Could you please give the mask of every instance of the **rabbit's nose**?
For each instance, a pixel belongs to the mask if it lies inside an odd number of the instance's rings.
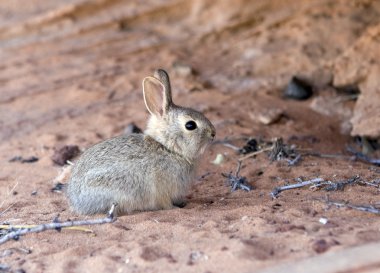
[[[211,132],[211,137],[214,138],[215,138],[216,132],[214,131]]]

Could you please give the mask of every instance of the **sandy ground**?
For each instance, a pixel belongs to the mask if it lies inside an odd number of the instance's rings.
[[[325,198],[348,201],[354,205],[379,205],[379,188],[361,184],[349,185],[342,191],[313,190],[307,187],[281,193],[277,199],[271,199],[270,192],[276,187],[295,182],[296,178],[312,179],[318,177],[333,181],[342,181],[358,175],[366,182],[380,178],[380,168],[352,159],[346,151],[346,145],[355,146],[347,121],[351,117],[355,102],[347,99],[348,95],[331,86],[331,67],[335,60],[369,28],[380,23],[380,4],[375,1],[316,0],[312,1],[119,1],[2,1],[0,9],[0,222],[17,225],[48,223],[58,216],[61,221],[87,218],[71,212],[64,194],[50,191],[61,168],[50,160],[55,148],[65,145],[77,145],[83,150],[97,142],[122,133],[131,121],[143,128],[148,115],[143,103],[141,81],[159,67],[167,69],[171,75],[175,102],[203,111],[216,126],[218,140],[229,139],[231,144],[241,147],[245,144],[241,137],[251,137],[267,139],[282,137],[285,143],[325,154],[342,154],[346,157],[324,158],[304,155],[298,164],[289,167],[287,161],[271,162],[265,153],[243,161],[241,173],[255,189],[249,192],[230,190],[221,174],[235,170],[239,155],[231,149],[220,144],[212,145],[206,153],[198,173],[199,177],[189,195],[187,205],[180,209],[138,213],[118,218],[115,223],[91,227],[93,234],[73,230],[51,231],[28,235],[0,246],[0,264],[9,266],[11,272],[89,272],[251,272],[361,245],[380,240],[379,217],[369,213],[326,205],[316,199]],[[286,100],[282,95],[283,88],[293,75],[302,75],[312,81],[316,91],[312,98],[305,101]],[[272,125],[261,124],[257,116],[279,108],[284,115]],[[33,163],[9,162],[15,156],[36,156],[39,160]],[[220,165],[211,164],[217,154],[223,154],[226,160]],[[327,224],[319,223],[320,218],[328,218]]]

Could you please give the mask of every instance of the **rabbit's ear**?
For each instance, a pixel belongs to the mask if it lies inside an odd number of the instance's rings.
[[[154,77],[148,77],[144,78],[143,83],[143,91],[144,99],[146,107],[151,114],[161,117],[166,114],[170,107],[172,103],[170,90],[168,91],[164,83],[158,79]]]
[[[165,89],[165,93],[167,98],[170,104],[171,102],[172,104],[171,88],[169,76],[167,72],[165,70],[161,69],[157,69],[154,74],[154,77],[160,80],[163,85],[164,85]]]

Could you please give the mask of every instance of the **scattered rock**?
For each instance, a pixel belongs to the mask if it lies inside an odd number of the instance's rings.
[[[326,240],[325,239],[321,239],[316,241],[312,243],[312,249],[317,253],[322,253],[327,251],[330,247],[330,246]]]
[[[142,133],[142,130],[133,122],[129,124],[128,124],[124,131],[125,136],[126,135],[133,134],[138,134]]]
[[[56,183],[56,184],[52,189],[51,187],[51,192],[54,192],[61,193],[65,187],[65,184],[60,183]]]
[[[76,145],[67,145],[55,150],[55,151],[51,158],[53,162],[61,166],[65,165],[66,164],[68,160],[70,160],[78,155],[79,155],[80,151],[78,146]]]
[[[242,154],[247,154],[249,153],[258,151],[258,143],[256,139],[252,138],[250,138],[244,146],[240,149],[239,148],[239,153]]]
[[[5,264],[0,264],[0,271],[2,272],[6,272],[10,270],[10,266],[9,266]]]
[[[189,258],[188,265],[192,265],[196,262],[203,260],[208,260],[208,256],[207,255],[206,256],[204,252],[200,251],[192,251],[189,256]]]
[[[298,100],[305,100],[311,97],[313,93],[313,89],[311,85],[307,82],[295,76],[293,76],[291,80],[289,82],[284,92],[284,96],[287,98]]]
[[[33,163],[38,161],[39,159],[38,157],[32,156],[25,158],[24,158],[20,156],[16,156],[12,158],[8,161],[10,162],[14,162],[29,163]]]
[[[195,74],[195,72],[192,67],[188,65],[181,62],[175,62],[173,65],[173,69],[175,74],[182,77],[187,77],[191,76]]]
[[[224,154],[217,154],[216,158],[211,162],[211,163],[215,165],[219,165],[223,163],[225,159],[223,155]]]
[[[265,125],[269,125],[275,123],[280,120],[280,119],[284,114],[283,110],[275,108],[272,108],[260,113],[257,117],[258,121],[263,124]]]
[[[244,216],[240,219],[243,221],[245,221],[249,219],[249,217],[245,215],[246,216]]]

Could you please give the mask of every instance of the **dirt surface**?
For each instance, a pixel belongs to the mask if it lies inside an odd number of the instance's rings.
[[[282,137],[285,143],[296,145],[300,150],[345,155],[338,157],[303,156],[293,167],[286,160],[271,162],[265,153],[243,161],[241,173],[255,189],[249,192],[230,190],[221,174],[235,170],[239,155],[230,148],[216,143],[207,151],[199,170],[199,177],[190,193],[187,205],[180,209],[137,213],[119,218],[115,223],[91,227],[93,234],[70,230],[52,231],[28,235],[0,246],[0,263],[11,268],[7,271],[49,272],[251,272],[380,240],[379,215],[326,205],[316,199],[328,196],[332,200],[342,200],[359,205],[379,205],[379,189],[362,183],[350,185],[339,191],[312,190],[308,187],[280,193],[277,199],[271,199],[270,192],[276,187],[296,182],[296,178],[312,179],[318,177],[333,181],[344,181],[357,175],[364,181],[374,181],[380,177],[380,168],[355,160],[346,151],[347,145],[358,148],[350,135],[352,128],[349,121],[357,109],[369,107],[357,105],[343,85],[358,84],[362,88],[375,85],[376,64],[366,66],[363,77],[356,76],[346,80],[351,67],[342,61],[344,54],[350,55],[351,46],[357,44],[359,50],[372,50],[377,47],[369,37],[380,24],[380,3],[376,1],[317,0],[311,1],[289,0],[283,1],[119,1],[50,1],[35,0],[31,1],[2,1],[0,8],[0,222],[14,225],[48,223],[58,215],[61,221],[85,218],[71,212],[64,194],[51,191],[62,168],[53,163],[51,156],[64,145],[77,145],[82,150],[97,142],[122,133],[131,121],[143,129],[148,115],[143,103],[141,80],[161,66],[171,74],[174,99],[177,103],[201,110],[215,124],[218,140],[229,139],[231,144],[242,148],[245,142],[242,137],[270,139]],[[293,75],[305,77],[313,86],[313,97],[303,101],[284,99],[281,92]],[[268,125],[263,124],[261,117],[274,109],[282,115]],[[225,159],[221,165],[211,164],[218,154],[223,154]],[[369,94],[378,101],[379,91],[362,91]],[[21,163],[34,155],[39,161]],[[354,56],[368,56],[368,63],[372,60],[371,53]],[[320,218],[327,218],[327,224],[320,223]]]

